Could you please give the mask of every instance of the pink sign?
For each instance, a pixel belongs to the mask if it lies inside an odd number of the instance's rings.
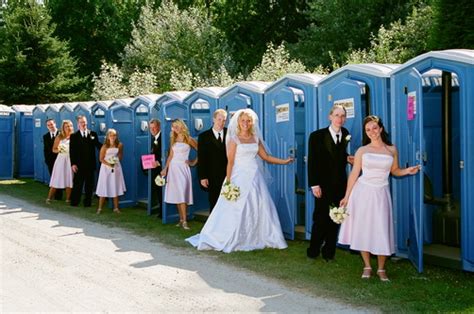
[[[416,112],[416,92],[410,92],[409,94],[408,92],[407,107],[407,120],[414,120]]]
[[[143,155],[141,156],[142,164],[143,169],[151,169],[155,167],[155,155],[153,154],[149,154],[147,155]]]

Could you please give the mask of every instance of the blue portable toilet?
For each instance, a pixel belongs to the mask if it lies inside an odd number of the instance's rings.
[[[186,91],[175,91],[173,92],[167,92],[160,96],[155,103],[150,109],[150,119],[158,119],[161,123],[162,158],[160,164],[165,165],[170,147],[170,141],[171,125],[174,119],[180,119],[189,124],[189,111],[187,107],[184,103],[184,99],[190,94]],[[178,221],[179,217],[176,205],[172,204],[166,204],[163,199],[162,218],[162,223],[169,223]],[[152,186],[148,185],[148,206],[147,210],[149,215],[151,214],[153,206]],[[188,208],[188,215],[192,215],[193,211],[193,205]],[[151,171],[149,171],[149,180],[151,180]],[[166,184],[163,188],[163,195],[166,188]],[[190,158],[196,158],[196,156],[190,156]],[[151,143],[151,136],[149,139],[149,143]],[[198,187],[193,187],[193,189]]]
[[[13,105],[12,108],[15,112],[16,116],[15,134],[16,138],[15,147],[15,176],[20,177],[34,177],[34,151],[33,128],[33,113],[34,105]]]
[[[264,94],[265,90],[270,84],[270,82],[254,81],[244,81],[242,82],[238,82],[229,87],[220,94],[219,101],[219,107],[227,111],[229,115],[228,120],[232,117],[233,113],[240,109],[249,108],[255,111],[259,118],[260,128],[263,132],[264,118],[263,120],[264,108]]]
[[[10,106],[0,105],[0,147],[2,147],[0,155],[0,179],[12,179],[14,170],[14,154],[15,132],[15,114],[14,110],[9,107]]]
[[[74,107],[74,119],[72,120],[75,125],[76,125],[75,130],[79,129],[78,128],[76,122],[77,116],[81,115],[86,117],[89,124],[93,123],[92,122],[92,108],[95,103],[94,101],[88,101],[84,102],[81,102],[77,103]],[[90,125],[89,128],[91,128],[92,129]]]
[[[98,101],[93,104],[91,108],[91,117],[90,122],[88,119],[88,127],[97,133],[99,138],[99,142],[103,143],[104,139],[107,129],[106,118],[106,114],[109,108],[113,102],[111,99],[106,101]]]
[[[47,166],[44,159],[44,151],[43,136],[48,130],[46,124],[46,111],[49,105],[36,105],[33,111],[33,131],[34,171],[34,180],[41,182],[49,182],[49,174]]]
[[[474,271],[474,188],[474,149],[472,144],[474,113],[471,106],[474,102],[474,50],[459,49],[429,52],[412,59],[391,73],[391,89],[392,138],[398,149],[400,166],[422,164],[419,174],[398,180],[392,179],[394,211],[396,217],[397,253],[402,256],[407,256],[421,273],[424,260],[461,268],[467,271]],[[432,221],[432,237],[426,237],[425,229],[427,219]],[[437,76],[430,73],[433,68],[442,71],[441,85]],[[436,180],[434,169],[441,169],[441,180]],[[429,81],[433,82],[431,88],[422,87]]]
[[[150,109],[161,95],[155,94],[149,94],[147,95],[143,95],[136,97],[130,105],[134,114],[134,121],[133,130],[134,148],[133,150],[134,154],[133,173],[135,176],[134,180],[135,184],[135,194],[134,199],[138,202],[140,201],[147,202],[148,194],[148,173],[143,171],[141,161],[141,156],[144,155],[149,154],[150,150],[149,126],[148,122],[150,118]]]
[[[50,119],[54,119],[56,123],[58,129],[61,129],[61,125],[62,121],[60,113],[61,109],[64,105],[63,103],[54,103],[52,104],[48,104],[48,106],[45,112],[46,114],[46,120]]]
[[[135,206],[137,202],[135,189],[136,189],[134,160],[135,153],[134,150],[135,139],[133,138],[134,122],[134,112],[130,106],[134,99],[132,98],[127,98],[123,99],[118,99],[113,101],[106,114],[106,121],[107,129],[112,128],[117,131],[119,139],[123,145],[123,154],[121,162],[126,188],[126,193],[119,198],[119,203],[121,207],[128,207]]]
[[[313,208],[310,204],[306,205],[308,201],[313,202],[311,193],[307,193],[307,173],[306,169],[307,143],[308,137],[316,120],[317,108],[317,88],[319,83],[324,77],[323,75],[309,74],[288,74],[267,87],[264,97],[264,109],[265,115],[264,136],[271,154],[279,158],[286,158],[290,156],[295,157],[295,162],[286,166],[268,165],[273,179],[270,189],[274,202],[278,204],[277,208],[280,220],[285,237],[293,240],[296,232],[302,234],[302,238],[309,239],[312,223],[311,215]]]
[[[57,126],[61,129],[62,121],[66,120],[70,120],[73,124],[74,128],[74,130],[77,130],[77,125],[75,115],[75,108],[77,105],[77,103],[64,103],[62,107],[60,108],[59,113],[61,124]]]
[[[189,111],[190,120],[188,125],[191,137],[197,139],[200,133],[207,130],[212,127],[213,119],[213,114],[218,108],[220,94],[226,89],[222,87],[207,87],[203,88],[197,88],[183,100]],[[191,167],[191,171],[193,179],[193,200],[194,198],[193,213],[205,208],[207,213],[209,205],[207,193],[200,187],[200,182],[196,167]]]

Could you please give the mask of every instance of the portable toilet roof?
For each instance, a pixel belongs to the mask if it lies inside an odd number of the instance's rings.
[[[333,77],[338,75],[342,72],[347,71],[351,71],[358,72],[378,77],[382,77],[389,78],[392,72],[400,66],[400,64],[391,64],[369,63],[365,63],[361,64],[349,64],[342,67],[332,72],[319,82],[321,84],[332,79]]]
[[[203,94],[214,98],[219,98],[219,97],[223,92],[226,88],[222,87],[200,87],[202,88],[197,88],[186,98],[190,98],[192,94],[197,93]]]
[[[47,110],[48,109],[49,109],[56,112],[60,112],[60,109],[65,105],[62,103],[51,103],[53,104],[48,104]]]
[[[157,99],[157,102],[165,101],[169,100],[178,101],[184,101],[184,99],[192,92],[186,91],[173,91],[171,92],[166,92]]]
[[[249,90],[255,92],[260,93],[264,93],[266,89],[272,82],[258,81],[241,81],[243,82],[238,82],[233,85],[238,86]]]
[[[160,94],[148,94],[144,95],[140,95],[135,98],[133,102],[134,103],[138,101],[142,101],[151,104],[155,103],[160,96],[163,96]]]
[[[62,109],[66,109],[72,112],[73,112],[76,107],[77,107],[78,103],[76,102],[67,102],[69,103],[64,103],[62,107]]]
[[[4,105],[0,105],[0,112],[5,113],[14,113],[14,110],[9,106]]]
[[[32,113],[35,107],[35,105],[13,105],[11,108],[16,111],[19,112],[21,112]]]
[[[132,105],[131,104],[134,100],[134,98],[123,98],[121,99],[115,99],[110,106],[110,108],[113,107],[121,105],[128,106]]]
[[[37,104],[39,105],[35,105],[33,109],[33,111],[36,109],[41,110],[39,111],[45,112],[46,110],[49,106],[48,104]]]

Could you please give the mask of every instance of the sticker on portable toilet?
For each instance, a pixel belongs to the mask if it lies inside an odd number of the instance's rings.
[[[41,126],[41,119],[35,119],[35,126],[36,128],[40,128]]]
[[[407,120],[414,120],[414,117],[416,113],[416,91],[414,91],[408,93],[407,104]]]
[[[276,123],[280,123],[282,122],[289,121],[289,103],[285,103],[287,104],[277,105],[276,108]]]
[[[344,107],[346,111],[346,118],[354,118],[355,116],[354,98],[346,98],[348,99],[343,99],[334,101],[334,105],[340,105]]]

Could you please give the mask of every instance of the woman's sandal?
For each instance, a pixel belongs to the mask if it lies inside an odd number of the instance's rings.
[[[178,224],[174,225],[177,227],[181,227],[183,222],[181,221],[179,221]]]
[[[112,212],[119,214],[122,212],[117,208],[116,208],[112,210],[114,211]]]
[[[45,204],[51,204],[51,201],[48,197],[45,202],[47,203]]]
[[[377,269],[377,274],[382,282],[386,282],[390,281],[386,274],[385,270],[383,269],[379,269],[378,271]]]
[[[364,267],[363,270],[363,272],[361,276],[362,279],[369,279],[371,276],[372,268],[370,267]]]
[[[186,221],[185,221],[183,222],[182,223],[182,228],[185,230],[190,230],[190,229]]]
[[[98,208],[96,212],[96,214],[100,214],[102,210],[101,208]]]

